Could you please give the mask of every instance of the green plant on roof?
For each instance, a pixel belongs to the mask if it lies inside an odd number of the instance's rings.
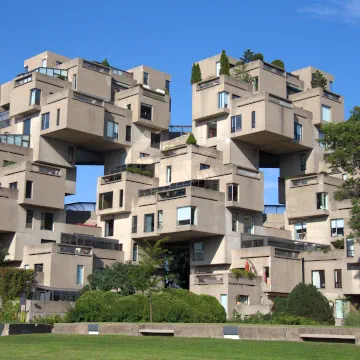
[[[196,145],[197,143],[197,141],[195,137],[192,133],[190,133],[186,141],[186,144],[191,145]]]

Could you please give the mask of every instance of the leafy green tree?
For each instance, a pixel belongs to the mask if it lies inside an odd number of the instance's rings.
[[[319,140],[324,145],[327,150],[330,150],[326,161],[331,165],[332,170],[336,172],[341,171],[350,175],[340,188],[334,195],[336,200],[350,199],[352,206],[350,213],[350,220],[348,224],[352,230],[351,236],[355,239],[360,240],[360,150],[360,106],[355,106],[351,111],[348,121],[337,123],[329,123],[322,126],[322,130],[324,134],[323,139]]]
[[[170,277],[169,273],[165,277],[166,267],[168,267],[171,260],[168,255],[168,250],[164,248],[164,244],[170,239],[166,237],[153,243],[145,239],[140,246],[140,255],[139,266],[136,272],[133,273],[133,284],[136,289],[143,292],[149,300],[150,323],[153,321],[153,294],[161,290],[165,285],[165,280]]]
[[[127,296],[135,293],[135,289],[133,285],[133,273],[137,270],[135,265],[129,263],[114,262],[110,266],[106,266],[102,271],[98,270],[89,275],[88,279],[89,285],[85,287],[84,292],[87,290],[95,290],[112,291],[116,292],[121,295]]]
[[[271,64],[280,68],[285,69],[285,66],[283,61],[279,59],[275,60],[273,60]]]
[[[230,75],[230,64],[228,56],[227,57],[226,53],[224,49],[221,54],[220,61],[220,70],[219,74],[222,75]]]
[[[194,63],[192,67],[191,82],[191,84],[197,83],[203,80],[202,79],[201,71],[200,67],[198,63]]]
[[[250,49],[246,49],[248,50],[245,50],[241,58],[241,62],[246,64],[247,63],[254,60],[253,59],[253,58],[255,54]]]
[[[252,56],[252,61],[258,60],[262,60],[263,62],[264,58],[264,57],[262,53],[257,53]]]
[[[0,248],[0,266],[5,264],[6,262],[6,260],[5,259],[8,254],[8,253],[7,249],[3,248]]]
[[[317,88],[319,87],[325,90],[327,89],[327,81],[323,74],[318,70],[316,70],[316,71],[313,75],[313,77],[311,83],[312,88]]]
[[[110,67],[110,65],[106,57],[101,63],[101,64],[105,66]]]
[[[249,73],[249,72],[247,69],[247,63],[238,62],[235,67],[233,73],[233,77],[237,79],[251,84],[252,82],[253,84],[254,79]]]
[[[194,135],[192,134],[194,133],[190,133],[186,141],[186,144],[191,145],[196,145],[197,143],[197,141]]]

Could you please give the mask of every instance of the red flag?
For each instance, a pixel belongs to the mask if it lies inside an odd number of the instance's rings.
[[[250,266],[248,260],[246,260],[245,266],[245,270],[248,271],[250,271]]]

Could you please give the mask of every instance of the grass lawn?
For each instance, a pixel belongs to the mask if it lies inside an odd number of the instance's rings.
[[[190,360],[194,359],[219,360],[241,359],[248,360],[275,360],[279,359],[286,360],[343,360],[360,360],[360,347],[353,345],[314,343],[277,342],[228,340],[218,339],[146,337],[134,337],[115,335],[92,336],[88,335],[64,335],[41,334],[37,335],[24,335],[0,337],[0,360],[42,359],[46,360],[57,359],[76,360],[80,359],[89,360],[93,359],[100,360],[124,359],[129,360],[147,360],[151,359],[162,360]]]

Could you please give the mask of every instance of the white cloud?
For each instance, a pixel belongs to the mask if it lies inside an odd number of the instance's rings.
[[[355,25],[360,24],[360,0],[316,0],[313,5],[303,8],[298,9],[298,12],[311,14],[328,20],[340,21]]]

